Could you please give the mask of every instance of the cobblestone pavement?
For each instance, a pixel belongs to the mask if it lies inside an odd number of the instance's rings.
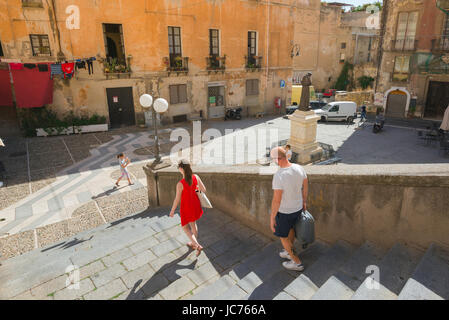
[[[105,197],[130,191],[144,188],[146,184],[146,179],[141,167],[154,156],[152,149],[154,141],[147,132],[135,132],[110,136],[101,134],[64,137],[44,139],[21,140],[16,143],[9,141],[12,146],[2,160],[6,169],[6,176],[7,187],[0,189],[0,202],[2,206],[0,226],[0,237],[28,231],[32,231],[39,236],[39,228],[71,218],[79,207],[93,200],[100,200]],[[125,152],[132,162],[129,169],[134,185],[129,187],[126,181],[121,181],[120,188],[114,188],[114,183],[120,173],[116,155],[120,152]],[[166,135],[161,140],[162,152],[168,152],[171,145]],[[100,213],[103,223],[107,220],[100,207]],[[25,156],[20,150],[25,149]],[[89,150],[91,146],[98,147]]]
[[[198,223],[201,244],[206,248],[199,256],[186,246],[187,238],[181,229],[179,216],[168,218],[169,208],[162,208],[149,210],[119,219],[44,247],[4,261],[0,269],[0,299],[53,299],[57,300],[78,299],[186,299],[223,275],[229,273],[233,267],[246,257],[271,244],[271,240],[240,224],[232,218],[214,209],[208,209]],[[79,269],[79,289],[70,289],[67,274],[72,265]]]

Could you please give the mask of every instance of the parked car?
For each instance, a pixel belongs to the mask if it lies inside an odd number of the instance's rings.
[[[309,108],[313,110],[318,109],[320,109],[326,105],[327,105],[327,102],[321,101],[310,101],[309,106]],[[286,107],[286,113],[288,114],[292,114],[298,109],[298,105],[292,105]]]
[[[336,89],[327,89],[323,94],[323,96],[329,98],[335,95]]]
[[[320,101],[310,101],[309,105],[311,109],[315,110],[316,109],[320,109],[328,104],[326,103],[328,102]]]
[[[314,110],[315,114],[319,116],[321,121],[344,121],[351,122],[357,118],[357,103],[350,101],[337,101],[335,102],[331,102],[322,108]]]

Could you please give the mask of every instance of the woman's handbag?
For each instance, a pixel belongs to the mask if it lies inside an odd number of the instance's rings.
[[[196,190],[196,192],[201,204],[201,207],[206,208],[213,208],[210,202],[205,193],[201,192],[200,190]]]

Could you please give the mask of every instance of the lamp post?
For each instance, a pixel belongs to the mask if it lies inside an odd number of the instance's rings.
[[[165,99],[161,98],[156,99],[153,104],[153,97],[148,94],[143,94],[140,98],[140,103],[144,109],[149,109],[153,105],[152,111],[153,125],[155,133],[155,142],[156,154],[155,159],[152,165],[153,167],[157,165],[161,164],[161,161],[159,145],[159,139],[157,129],[157,124],[156,113],[163,113],[167,111],[168,107],[168,103]]]
[[[0,139],[0,147],[5,147],[5,146],[1,138]],[[4,184],[1,180],[0,183],[0,188],[3,187]]]

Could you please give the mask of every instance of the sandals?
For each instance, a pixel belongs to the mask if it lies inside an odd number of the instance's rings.
[[[203,247],[202,246],[198,246],[196,250],[197,250],[196,256],[198,257],[201,253],[201,252],[203,249]]]
[[[196,256],[198,257],[203,249],[203,247],[201,246],[195,246],[190,242],[186,244],[188,245],[187,246],[191,248],[192,250],[196,250],[197,251]]]

